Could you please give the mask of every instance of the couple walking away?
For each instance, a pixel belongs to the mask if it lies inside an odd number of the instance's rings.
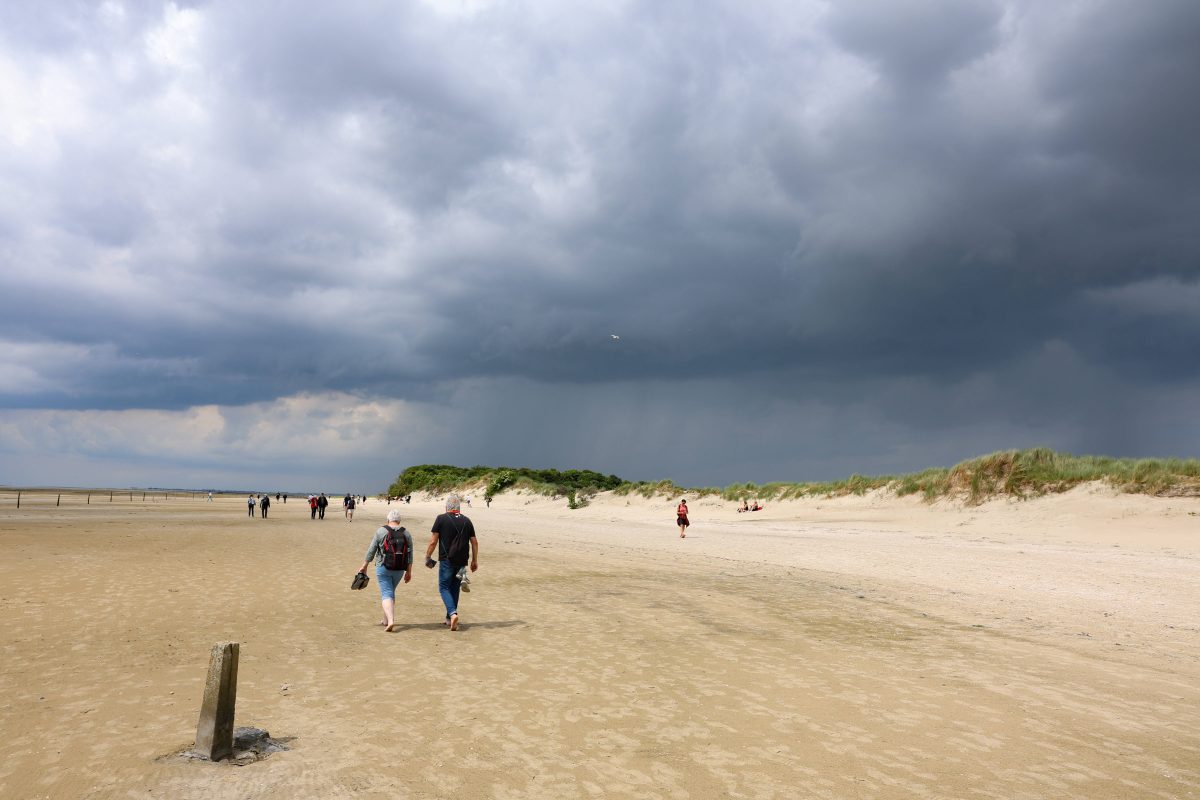
[[[460,512],[459,496],[451,494],[445,504],[446,512],[436,517],[431,530],[431,538],[426,550],[425,565],[430,568],[438,567],[438,589],[446,610],[445,623],[453,632],[459,629],[458,605],[461,591],[469,591],[468,565],[472,573],[478,569],[478,542],[472,522]],[[389,633],[394,630],[395,590],[398,585],[412,581],[413,543],[411,534],[400,525],[400,511],[393,509],[388,512],[387,523],[376,531],[359,572],[364,574],[374,557],[384,617],[381,623]],[[439,553],[437,563],[432,557],[435,546]]]

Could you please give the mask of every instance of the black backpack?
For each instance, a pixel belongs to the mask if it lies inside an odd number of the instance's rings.
[[[409,552],[408,547],[408,541],[405,535],[405,529],[402,527],[395,530],[387,528],[388,532],[380,544],[383,555],[383,566],[390,570],[406,570]]]

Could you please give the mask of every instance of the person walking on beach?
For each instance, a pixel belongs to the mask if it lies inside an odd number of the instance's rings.
[[[264,493],[260,502],[261,518],[266,519],[268,516],[268,510],[271,504],[270,496]]]
[[[308,503],[310,507],[310,519],[315,520],[318,506],[318,501],[317,497],[313,495],[308,495]]]
[[[680,532],[680,538],[686,538],[686,528],[690,526],[687,503],[686,499],[681,499],[677,509],[677,522]]]
[[[247,504],[248,502],[248,516],[253,517],[254,515],[256,501],[255,496],[251,493],[248,497]]]
[[[360,572],[364,573],[374,557],[376,565],[376,577],[380,590],[384,618],[380,623],[389,633],[394,630],[395,589],[399,584],[411,582],[413,559],[413,541],[410,533],[399,524],[400,512],[394,509],[388,512],[386,524],[377,529],[365,556]]]
[[[207,502],[213,502],[213,494],[210,490],[207,494]]]
[[[355,496],[347,496],[346,501],[345,516],[348,522],[352,522],[356,505],[356,500]]]
[[[328,498],[322,492],[317,500],[318,518],[323,520],[325,515],[325,511],[329,504]]]
[[[445,624],[454,632],[459,629],[459,617],[458,604],[468,565],[472,573],[478,569],[478,544],[475,531],[471,520],[460,513],[460,500],[457,494],[451,494],[447,499],[445,505],[446,512],[436,517],[431,530],[431,538],[426,550],[426,566],[430,568],[436,565],[432,558],[435,547],[439,553],[438,589],[446,610]]]

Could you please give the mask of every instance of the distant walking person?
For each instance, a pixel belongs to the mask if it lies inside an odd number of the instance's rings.
[[[345,516],[348,522],[352,522],[356,505],[356,500],[355,496],[347,496],[345,503]]]
[[[359,572],[365,572],[371,560],[375,559],[377,581],[379,585],[384,618],[381,623],[389,633],[394,630],[395,589],[402,583],[410,583],[412,575],[413,555],[413,541],[410,533],[399,524],[400,512],[394,509],[387,513],[387,523],[376,530]]]
[[[310,508],[310,519],[315,520],[318,508],[318,497],[309,494],[308,501]]]
[[[210,490],[207,494],[207,501],[209,502],[213,502],[213,494]]]
[[[248,516],[252,517],[254,516],[256,500],[254,495],[250,494],[247,501],[248,505]]]
[[[269,495],[264,494],[260,502],[261,517],[264,519],[268,518],[268,510],[271,504],[271,501]]]
[[[686,538],[686,528],[690,526],[688,515],[688,509],[686,499],[681,499],[677,509],[677,522],[680,532],[680,538]]]
[[[446,610],[445,624],[454,632],[459,629],[459,597],[468,564],[472,573],[478,569],[478,543],[472,521],[460,513],[460,498],[452,493],[445,502],[446,513],[439,515],[433,523],[430,542],[426,554],[426,566],[431,568],[436,564],[431,557],[436,547],[439,553],[439,591]]]
[[[321,493],[317,500],[318,519],[324,520],[325,511],[329,504],[327,496],[323,493]]]

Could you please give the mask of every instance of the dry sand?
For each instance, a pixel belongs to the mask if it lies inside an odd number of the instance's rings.
[[[371,500],[350,525],[334,507],[325,522],[311,522],[301,500],[273,506],[270,520],[247,519],[243,499],[87,505],[0,505],[0,696],[0,798],[794,798],[1200,798],[1200,501],[1123,497],[1092,486],[1061,497],[964,509],[884,496],[774,504],[755,514],[736,514],[732,503],[694,499],[690,537],[678,539],[671,499],[603,498],[576,512],[559,502],[504,494],[492,507],[468,510],[481,533],[481,568],[464,600],[461,632],[445,631],[433,573],[421,568],[399,594],[396,633],[382,632],[376,583],[361,593],[347,587],[385,507]],[[222,639],[242,642],[237,723],[265,728],[292,748],[248,767],[184,762],[168,756],[192,743],[210,647]],[[416,501],[401,510],[421,549],[438,505]]]

